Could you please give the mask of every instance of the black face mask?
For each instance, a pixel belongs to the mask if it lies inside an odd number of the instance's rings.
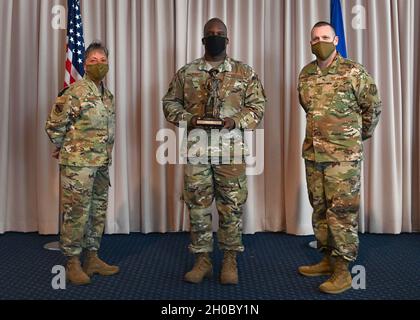
[[[205,39],[205,46],[207,53],[211,55],[210,56],[214,57],[218,55],[223,52],[226,48],[226,37],[218,36],[209,36],[203,39]]]

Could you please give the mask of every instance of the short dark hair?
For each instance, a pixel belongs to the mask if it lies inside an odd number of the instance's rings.
[[[108,59],[109,53],[109,52],[107,48],[101,42],[97,40],[95,40],[86,48],[84,56],[85,61],[86,61],[90,53],[97,50],[102,50],[105,54]]]
[[[336,35],[336,31],[333,25],[328,22],[324,21],[320,21],[318,22],[312,27],[311,32],[316,28],[319,27],[323,26],[327,26],[331,27],[334,33],[334,35]]]
[[[227,35],[227,27],[226,25],[221,19],[217,18],[213,18],[209,20],[208,20],[204,26],[203,31],[204,36],[206,32],[206,30],[210,24],[215,23],[219,23],[223,25],[226,35]]]

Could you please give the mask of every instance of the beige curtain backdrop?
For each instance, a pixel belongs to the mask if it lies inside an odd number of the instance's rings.
[[[302,67],[313,59],[309,45],[310,27],[319,20],[329,20],[329,0],[81,0],[86,45],[94,39],[102,39],[110,50],[110,72],[106,82],[116,97],[117,117],[117,133],[111,177],[110,201],[106,229],[107,233],[188,231],[188,214],[180,198],[182,191],[182,165],[161,166],[156,160],[156,151],[160,143],[155,140],[160,128],[174,128],[165,121],[162,111],[161,100],[175,71],[186,63],[204,54],[201,42],[203,24],[211,17],[219,17],[227,23],[230,41],[228,54],[253,66],[263,81],[268,99],[263,125],[265,140],[264,171],[262,175],[249,177],[249,196],[244,215],[244,232],[249,233],[260,231],[284,231],[294,234],[312,234],[311,211],[307,197],[301,147],[306,119],[297,99],[297,76]],[[63,83],[66,30],[54,30],[51,25],[53,5],[67,5],[65,0],[0,0],[0,233],[11,231],[37,231],[42,234],[58,233],[58,163],[50,156],[53,148],[44,131],[45,120],[53,102]],[[420,231],[420,101],[419,56],[420,2],[413,0],[342,0],[349,57],[365,65],[377,81],[383,103],[383,113],[373,139],[366,143],[366,159],[364,163],[360,228],[361,232],[390,233]]]

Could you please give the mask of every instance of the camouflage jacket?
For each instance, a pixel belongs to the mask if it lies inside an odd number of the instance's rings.
[[[110,91],[103,86],[102,93],[92,81],[85,77],[83,79],[76,82],[61,92],[57,98],[53,106],[45,126],[46,131],[52,142],[60,149],[59,156],[59,160],[60,164],[73,166],[88,167],[110,165],[112,160],[112,150],[114,142],[115,130],[115,109],[113,100],[113,96]]]
[[[303,158],[318,162],[354,161],[363,159],[363,148],[362,141],[371,137],[378,122],[381,111],[381,103],[375,83],[363,66],[338,55],[330,66],[325,71],[319,68],[315,60],[303,68],[299,76],[298,90],[300,103],[306,113],[306,135],[303,145]]]
[[[252,130],[256,128],[262,119],[265,109],[266,99],[263,87],[255,71],[249,66],[243,63],[227,57],[222,64],[217,67],[219,72],[217,76],[220,81],[220,86],[218,98],[220,102],[220,118],[231,117],[235,122],[235,129],[228,134],[226,138],[236,139],[238,134],[241,140],[243,135],[243,130]],[[200,58],[184,66],[177,72],[169,86],[169,90],[163,98],[163,109],[166,119],[177,126],[179,126],[180,121],[186,121],[190,129],[190,121],[193,116],[204,116],[205,112],[205,107],[209,98],[208,82],[209,78],[209,69],[204,58]],[[209,142],[208,156],[216,156],[222,151],[221,146],[217,147],[211,147]],[[242,143],[241,145],[242,150],[246,149]]]

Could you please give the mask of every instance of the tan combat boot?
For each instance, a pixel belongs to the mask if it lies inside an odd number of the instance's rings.
[[[238,284],[238,273],[236,257],[237,253],[233,251],[228,250],[224,252],[224,258],[223,258],[221,274],[220,279],[221,284]]]
[[[75,285],[83,285],[88,284],[90,283],[90,279],[88,275],[82,270],[80,260],[78,256],[71,256],[73,257],[69,257],[67,262],[66,269],[66,279]]]
[[[109,265],[103,261],[99,258],[96,251],[88,251],[83,265],[83,269],[87,275],[91,276],[94,274],[99,274],[104,276],[108,276],[113,275],[119,272],[119,268],[120,267],[116,266]]]
[[[352,278],[350,273],[348,269],[348,261],[340,257],[336,259],[334,266],[334,271],[331,277],[327,281],[320,285],[319,289],[325,293],[336,294],[344,292],[352,287]]]
[[[200,283],[203,279],[205,277],[211,278],[213,271],[211,260],[208,253],[198,253],[195,257],[195,263],[191,271],[187,272],[184,277],[184,280],[191,283]]]
[[[331,265],[332,263],[331,258],[329,254],[325,254],[323,259],[318,263],[313,265],[304,266],[300,266],[298,269],[299,273],[305,276],[312,277],[326,275],[330,275],[333,273],[333,269]]]

